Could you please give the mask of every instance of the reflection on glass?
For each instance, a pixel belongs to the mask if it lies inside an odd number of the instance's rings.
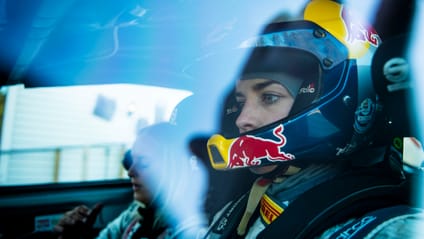
[[[123,178],[127,176],[121,166],[121,161],[124,153],[131,145],[139,129],[148,125],[163,121],[168,121],[175,106],[192,92],[167,88],[138,85],[114,84],[110,85],[97,85],[53,87],[25,88],[21,85],[2,88],[2,105],[0,171],[0,185],[29,184]]]

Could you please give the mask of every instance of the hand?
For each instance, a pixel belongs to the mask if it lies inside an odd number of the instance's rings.
[[[63,217],[62,217],[54,228],[54,231],[60,233],[59,239],[74,238],[88,238],[92,236],[93,230],[93,226],[95,222],[98,215],[103,207],[101,203],[95,205],[91,210],[87,206],[83,205],[78,206],[71,210],[65,213]]]

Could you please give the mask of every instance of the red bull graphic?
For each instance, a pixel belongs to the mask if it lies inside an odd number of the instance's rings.
[[[353,17],[351,13],[343,9],[342,16],[346,24],[346,25],[348,31],[348,35],[346,41],[352,43],[356,41],[367,42],[374,46],[378,46],[379,45],[381,40],[380,39],[376,31],[370,26],[366,26],[362,24],[357,21],[352,21]]]
[[[234,140],[229,149],[229,163],[228,168],[233,168],[251,166],[258,166],[262,164],[262,160],[267,160],[272,162],[287,161],[295,159],[294,155],[287,153],[281,151],[281,149],[286,143],[286,138],[283,134],[283,125],[280,125],[273,130],[273,135],[279,139],[277,140],[265,139],[260,137],[256,137],[251,135],[245,135],[238,138]]]

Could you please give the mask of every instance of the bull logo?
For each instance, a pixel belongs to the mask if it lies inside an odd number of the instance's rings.
[[[355,18],[352,14],[344,9],[343,8],[342,16],[345,21],[346,26],[348,31],[347,42],[353,43],[357,41],[368,43],[376,47],[377,46],[381,43],[381,40],[378,35],[376,31],[371,26],[363,24],[356,19]]]
[[[234,140],[230,147],[229,154],[229,163],[228,168],[233,168],[251,166],[258,166],[262,164],[262,160],[267,160],[271,162],[280,162],[292,160],[295,158],[294,155],[287,153],[281,151],[281,148],[285,146],[286,142],[286,138],[283,134],[283,125],[280,125],[273,130],[273,135],[279,139],[277,140],[265,139],[260,137],[256,137],[251,135],[245,135],[238,138]]]

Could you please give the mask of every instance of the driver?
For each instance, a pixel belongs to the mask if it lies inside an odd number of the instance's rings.
[[[410,238],[418,232],[412,225],[423,218],[421,211],[411,206],[404,187],[407,180],[402,170],[401,148],[391,147],[392,138],[376,137],[384,131],[387,124],[382,103],[373,89],[370,70],[371,60],[381,40],[373,28],[356,21],[343,5],[336,1],[324,0],[311,0],[303,10],[302,15],[290,20],[277,21],[267,25],[259,36],[243,43],[252,49],[239,75],[233,94],[235,104],[226,106],[227,118],[236,120],[226,126],[238,128],[213,136],[208,140],[207,149],[212,166],[218,170],[232,170],[249,168],[257,177],[249,192],[233,200],[217,213],[208,229],[200,222],[188,220],[187,215],[180,214],[175,217],[181,223],[173,224],[175,233],[171,237],[186,238],[304,238],[363,238],[367,235],[371,238]],[[167,202],[166,206],[171,210],[184,202]],[[194,192],[190,195],[186,194],[185,198],[197,198]],[[179,168],[181,175],[188,173]]]

